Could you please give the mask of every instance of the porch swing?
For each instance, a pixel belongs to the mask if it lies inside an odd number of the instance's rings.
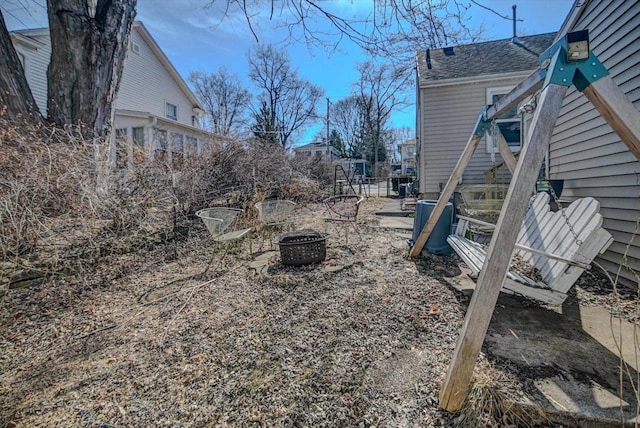
[[[603,253],[612,242],[611,235],[602,228],[602,217],[599,211],[599,202],[592,198],[581,198],[564,208],[553,187],[549,186],[546,191],[538,193],[531,199],[519,232],[511,258],[519,263],[511,263],[502,287],[504,292],[526,296],[551,304],[560,305],[567,297],[567,292],[599,253]],[[454,233],[446,239],[449,244],[471,270],[472,277],[477,277],[482,269],[487,253],[484,244],[489,242],[506,196],[506,189],[503,194],[497,191],[490,193],[491,199],[480,200],[482,208],[495,208],[492,210],[471,210],[466,208],[468,215],[458,216],[458,225]],[[515,170],[516,161],[500,129],[493,120],[489,129],[500,150],[511,173]],[[477,213],[495,212],[496,216],[488,222]],[[465,205],[469,205],[471,197],[464,198]],[[524,113],[520,119],[524,123]]]
[[[612,242],[612,237],[602,226],[602,216],[599,212],[599,202],[591,197],[578,199],[565,208],[560,205],[557,213],[550,210],[550,195],[546,192],[539,192],[531,201],[518,235],[513,255],[528,266],[519,263],[519,268],[510,267],[502,287],[505,292],[523,295],[551,304],[560,305],[567,297],[567,293],[577,279],[599,253],[603,253]],[[468,217],[461,216],[454,233],[446,239],[449,244],[471,270],[473,277],[477,277],[482,269],[487,253],[486,247],[465,237],[470,227],[478,226],[492,230],[496,225]]]

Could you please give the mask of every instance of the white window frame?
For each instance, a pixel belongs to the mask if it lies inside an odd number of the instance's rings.
[[[177,105],[167,102],[165,104],[165,113],[167,118],[173,120],[177,121],[178,115],[178,109]]]
[[[144,127],[132,127],[132,140],[138,147],[143,148],[145,147],[145,136]],[[141,135],[136,135],[136,134],[140,134]],[[138,138],[135,137],[140,137]]]
[[[492,87],[486,88],[486,105],[494,105],[493,96],[498,95],[504,95],[509,93],[515,86],[502,86],[500,87]],[[499,153],[497,142],[494,141],[492,136],[488,131],[486,134],[486,153]],[[516,114],[515,118],[499,119],[495,119],[496,124],[502,123],[517,122],[522,127],[521,118]],[[522,147],[522,139],[520,136],[520,144],[516,146],[512,145],[509,146],[512,152],[519,152]]]

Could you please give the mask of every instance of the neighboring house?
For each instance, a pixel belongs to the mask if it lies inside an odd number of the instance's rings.
[[[640,217],[640,160],[633,155],[587,99],[572,86],[567,93],[560,115],[555,126],[549,153],[549,173],[551,179],[564,179],[563,200],[591,196],[600,201],[600,211],[604,218],[603,227],[613,235],[614,242],[598,261],[610,272],[615,275],[621,265],[620,276],[621,282],[638,286],[639,280],[637,276],[640,271],[640,238],[637,234]],[[625,92],[636,108],[640,110],[640,4],[637,0],[598,1],[592,0],[578,0],[574,5],[560,32],[589,29],[591,49],[608,70],[614,82]]]
[[[399,145],[399,148],[401,160],[401,167],[400,174],[416,174],[416,139],[410,139]]]
[[[370,170],[370,166],[366,160],[357,158],[344,158],[339,161],[335,161],[336,165],[340,165],[342,169],[348,176],[353,178],[357,181],[365,177],[369,176]]]
[[[417,94],[416,152],[417,178],[419,182],[419,193],[426,199],[437,198],[439,192],[448,180],[473,130],[482,109],[493,102],[500,96],[505,94],[537,68],[539,55],[552,44],[555,33],[537,35],[422,51],[417,56],[418,89]],[[485,172],[502,160],[491,138],[485,136],[461,178],[461,184],[477,184],[485,182]],[[497,123],[514,152],[520,150],[520,117],[515,109]]]
[[[313,142],[308,144],[301,146],[296,147],[293,149],[296,156],[305,157],[313,159],[326,160],[330,160],[337,159],[341,157],[340,151],[336,148],[332,146],[328,148],[326,143],[322,142]]]
[[[115,168],[128,168],[134,164],[134,147],[139,147],[146,156],[163,159],[178,168],[185,155],[200,153],[205,143],[212,138],[211,134],[198,127],[198,117],[203,113],[198,101],[177,71],[141,22],[135,22],[132,28],[128,53],[124,65],[122,78],[116,99],[112,154]],[[36,102],[42,113],[46,116],[47,92],[46,73],[51,53],[49,32],[47,28],[15,31],[11,33],[13,43],[24,66],[26,76]]]

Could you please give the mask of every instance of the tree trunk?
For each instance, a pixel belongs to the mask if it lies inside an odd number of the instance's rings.
[[[5,24],[4,18],[0,10],[0,56],[3,60],[0,63],[0,117],[5,116],[10,120],[16,122],[26,122],[35,125],[42,124],[43,120],[26,79],[23,67],[16,52]]]
[[[59,125],[79,125],[81,133],[88,138],[107,135],[110,131],[113,117],[115,97],[119,86],[128,45],[131,28],[135,16],[137,0],[98,0],[95,9],[89,5],[93,1],[81,0],[47,0],[51,40],[51,59],[47,73],[48,85],[48,112],[49,120]]]

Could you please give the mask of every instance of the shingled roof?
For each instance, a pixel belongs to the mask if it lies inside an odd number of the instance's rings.
[[[419,52],[417,56],[420,84],[427,84],[446,79],[465,78],[478,76],[534,70],[538,65],[538,58],[552,43],[556,33],[547,33],[545,34],[518,37],[517,41],[506,39],[430,50]]]

